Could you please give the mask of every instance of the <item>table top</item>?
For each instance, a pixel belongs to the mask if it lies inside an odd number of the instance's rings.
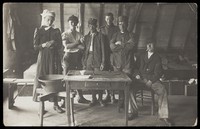
[[[96,81],[101,82],[130,82],[132,81],[125,73],[117,71],[92,71],[86,70],[88,71],[78,70],[70,70],[66,76],[65,75],[64,80],[69,81],[77,81],[81,82],[85,81],[92,82],[98,82]],[[84,71],[84,75],[83,73]]]

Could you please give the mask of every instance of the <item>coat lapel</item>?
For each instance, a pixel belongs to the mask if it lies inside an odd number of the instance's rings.
[[[148,58],[148,52],[146,52],[144,59],[145,63],[147,63],[151,62],[154,56],[154,53],[151,55],[149,59]]]

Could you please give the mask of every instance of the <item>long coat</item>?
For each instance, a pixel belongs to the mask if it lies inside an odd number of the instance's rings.
[[[59,29],[50,28],[47,30],[44,29],[44,27],[40,27],[39,29],[36,28],[34,35],[34,42],[33,42],[35,51],[36,50],[39,51],[37,62],[36,74],[35,79],[33,93],[33,100],[36,101],[37,101],[37,97],[36,90],[37,87],[40,87],[40,85],[38,82],[38,77],[43,75],[54,74],[62,74],[61,59],[62,43],[61,34]],[[44,43],[52,40],[56,41],[55,42],[50,48],[42,48],[42,43]]]
[[[93,55],[94,59],[93,62],[93,66],[96,68],[100,68],[101,63],[102,64],[105,65],[105,45],[104,47],[105,40],[105,36],[102,34],[98,32],[97,31],[94,37],[93,44]],[[89,53],[89,49],[91,44],[91,37],[90,32],[85,36],[84,41],[85,39],[84,43],[84,47],[85,51],[84,50],[83,64],[84,69],[87,65],[87,61]]]
[[[137,68],[134,73],[134,76],[138,75],[137,74],[141,76],[143,78],[141,79],[146,79],[152,81],[152,83],[153,83],[159,80],[161,77],[163,73],[162,64],[160,56],[155,52],[151,56],[148,60],[148,54],[147,52],[143,54],[142,54],[139,59],[139,67],[138,71]]]
[[[111,40],[113,35],[118,31],[119,31],[119,30],[118,26],[116,26],[113,24],[109,26],[107,25],[105,25],[100,27],[100,32],[105,35],[105,58],[106,56],[105,63],[105,70],[112,70],[111,61],[112,56],[112,52],[110,48],[110,40]]]
[[[111,62],[113,66],[114,67],[120,70],[125,72],[126,73],[131,74],[132,70],[131,63],[133,52],[133,48],[135,45],[135,41],[134,34],[127,31],[125,33],[117,32],[114,34],[110,42],[110,46],[113,56],[111,60],[113,61]],[[122,43],[122,45],[118,45],[114,44],[118,41],[121,41]]]

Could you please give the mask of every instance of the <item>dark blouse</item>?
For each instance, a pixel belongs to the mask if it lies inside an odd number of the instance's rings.
[[[36,28],[34,35],[34,39],[33,46],[34,44],[34,49],[39,51],[37,60],[37,64],[35,80],[34,87],[34,100],[36,100],[35,93],[35,89],[40,86],[37,79],[38,79],[39,76],[51,74],[61,74],[62,72],[61,61],[62,47],[62,43],[61,34],[59,29],[50,28],[47,30],[44,29],[44,27],[40,27],[39,29]],[[42,48],[42,44],[48,41],[50,41],[53,40],[55,41],[53,45],[49,48]]]

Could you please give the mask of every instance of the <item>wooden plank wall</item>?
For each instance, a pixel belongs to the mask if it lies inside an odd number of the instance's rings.
[[[98,26],[105,24],[104,17],[105,13],[109,12],[113,13],[115,18],[113,23],[117,24],[117,17],[122,14],[129,16],[129,25],[128,29],[132,31],[137,31],[138,35],[138,49],[144,49],[146,43],[150,38],[154,37],[157,42],[156,47],[162,49],[166,50],[171,49],[184,49],[185,44],[187,39],[191,24],[191,16],[189,16],[191,11],[187,4],[183,3],[172,3],[164,4],[148,3],[144,3],[139,14],[137,22],[135,18],[137,12],[137,8],[139,3],[125,3],[127,4],[122,3],[63,3],[63,22],[64,30],[61,27],[60,11],[60,3],[43,3],[43,9],[48,9],[56,11],[56,16],[55,27],[57,27],[64,31],[68,28],[68,22],[67,20],[69,16],[73,14],[73,15],[78,16],[80,21],[80,4],[84,4],[82,18],[83,25],[79,25],[77,29],[80,30],[82,26],[82,30],[84,34],[88,34],[88,24],[87,22],[90,17],[98,19]],[[136,22],[137,30],[133,27]]]
[[[100,26],[105,23],[104,18],[105,13],[110,12],[114,13],[114,22],[117,26],[117,17],[122,14],[129,16],[129,23],[128,30],[136,33],[137,49],[144,49],[146,41],[150,38],[155,37],[157,42],[156,47],[168,51],[171,49],[175,49],[184,50],[185,52],[190,51],[189,53],[197,54],[197,20],[196,13],[191,10],[190,6],[186,3],[167,3],[163,4],[153,3],[13,3],[9,5],[15,6],[15,12],[18,16],[21,24],[15,27],[17,31],[16,36],[18,50],[20,54],[21,59],[26,59],[24,55],[30,54],[29,59],[31,59],[33,54],[31,51],[35,52],[33,49],[33,39],[34,29],[40,26],[41,18],[40,14],[41,14],[43,9],[48,9],[56,12],[56,18],[54,23],[54,27],[59,28],[61,32],[65,31],[68,27],[68,17],[71,15],[75,15],[79,17],[80,24],[77,29],[84,34],[88,34],[88,19],[92,17],[97,19]],[[7,24],[6,23],[7,10],[4,5],[4,15],[3,20],[5,24],[3,26],[6,33],[6,28]],[[6,51],[7,47],[6,41],[7,42],[5,33],[4,33],[4,43],[3,47]],[[10,59],[4,59],[4,67]],[[5,57],[12,57],[5,51],[4,50],[4,55],[8,55]],[[24,63],[24,60],[19,61]]]

